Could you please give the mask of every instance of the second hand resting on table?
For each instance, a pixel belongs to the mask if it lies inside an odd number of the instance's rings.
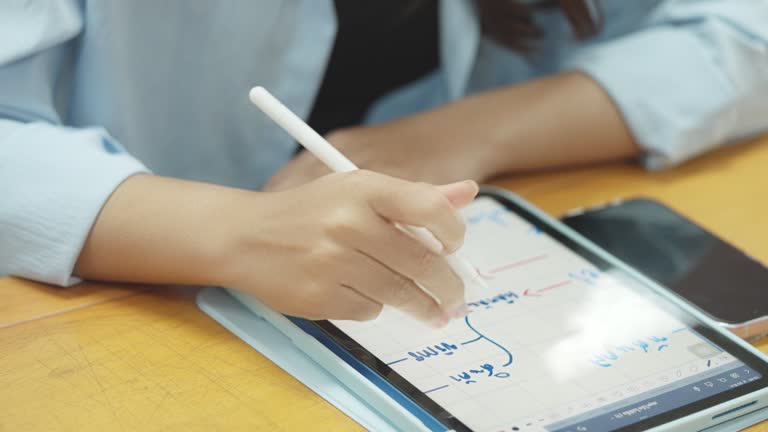
[[[470,203],[478,191],[477,183],[466,181],[440,186],[405,181],[363,170],[329,175],[288,191],[267,194],[151,175],[130,176],[114,193],[102,210],[75,265],[75,274],[84,278],[134,282],[225,286],[252,294],[279,312],[312,319],[347,319],[364,320],[376,318],[384,304],[394,306],[437,327],[460,315],[464,308],[464,286],[442,257],[396,227],[392,222],[428,228],[443,245],[446,254],[456,251],[463,243],[465,226],[458,209]],[[439,299],[440,305],[413,282],[418,282]]]
[[[380,125],[343,129],[329,134],[328,140],[354,163],[363,168],[405,179],[440,184],[468,178],[479,181],[507,173],[626,159],[637,156],[640,152],[613,101],[593,79],[581,73],[569,72],[472,96],[432,110]],[[297,186],[329,172],[327,168],[311,154],[304,151],[270,180],[265,190],[282,190]]]

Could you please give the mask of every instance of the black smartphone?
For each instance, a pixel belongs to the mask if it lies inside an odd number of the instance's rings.
[[[592,208],[572,210],[562,219],[564,223],[639,271],[664,286],[668,287],[721,324],[743,338],[752,339],[768,334],[768,267],[663,204],[650,199],[637,198],[618,201]]]

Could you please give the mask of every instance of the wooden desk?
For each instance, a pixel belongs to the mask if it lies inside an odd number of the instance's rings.
[[[266,431],[311,430],[360,430],[359,426],[199,311],[193,303],[195,289],[139,287],[89,284],[65,290],[5,277],[0,284],[0,431],[35,430],[262,430]],[[559,214],[573,207],[591,205],[622,196],[644,195],[662,200],[762,260],[768,262],[768,231],[766,227],[768,176],[768,137],[757,142],[725,150],[664,173],[649,173],[629,164],[507,179],[498,183],[515,191],[551,213]],[[768,425],[762,423],[749,431],[768,431]],[[768,339],[757,345],[768,353]]]

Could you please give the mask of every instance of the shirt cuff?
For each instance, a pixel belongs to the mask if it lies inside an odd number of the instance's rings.
[[[147,171],[143,164],[126,153],[118,143],[104,130],[99,128],[79,129],[60,127],[42,123],[25,124],[0,120],[0,187],[3,197],[0,210],[0,274],[7,274],[64,286],[79,282],[71,274],[84,243],[101,209],[114,190],[131,175]]]
[[[644,163],[650,169],[659,169],[672,166],[704,152],[727,140],[734,134],[737,96],[733,85],[724,71],[723,59],[718,56],[720,52],[695,30],[659,27],[628,35],[613,41],[589,46],[580,51],[566,63],[564,69],[578,70],[588,75],[601,85],[617,105],[635,140],[645,150]]]

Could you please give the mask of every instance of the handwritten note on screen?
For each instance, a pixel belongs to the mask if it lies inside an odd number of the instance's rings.
[[[491,199],[480,198],[464,211],[468,229],[463,253],[470,258],[490,287],[489,291],[468,291],[467,297],[470,313],[464,320],[453,322],[441,330],[429,329],[395,310],[387,309],[374,321],[364,323],[337,321],[333,323],[474,430],[538,430],[544,426],[694,374],[713,360],[724,364],[736,359],[716,348],[704,356],[692,348],[707,343],[675,316],[663,310],[648,297],[629,288],[613,275],[603,272],[532,225]]]

